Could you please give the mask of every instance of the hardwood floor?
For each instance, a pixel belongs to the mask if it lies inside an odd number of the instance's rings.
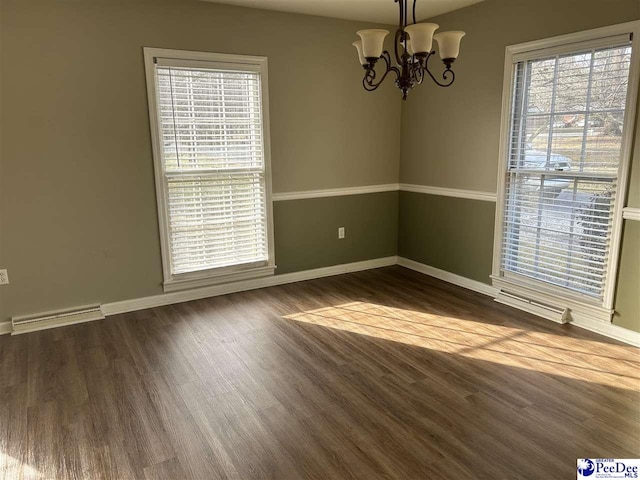
[[[0,474],[2,478],[333,479],[574,479],[577,457],[640,458],[640,351],[574,327],[560,326],[495,303],[489,298],[398,267],[375,270],[224,296],[112,317],[102,321],[0,339]]]

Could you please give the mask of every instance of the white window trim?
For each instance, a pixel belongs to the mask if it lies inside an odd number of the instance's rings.
[[[529,42],[507,46],[505,53],[499,156],[497,197],[492,272],[492,283],[497,288],[517,293],[532,299],[562,308],[569,308],[573,319],[584,318],[610,323],[614,312],[613,307],[618,264],[620,252],[624,202],[626,197],[632,150],[640,74],[640,20]],[[514,67],[516,62],[547,54],[555,55],[575,51],[577,45],[597,45],[602,43],[615,41],[615,37],[633,34],[630,78],[625,109],[625,129],[621,152],[621,160],[618,172],[618,186],[615,199],[608,266],[602,303],[588,299],[578,294],[573,295],[568,293],[560,295],[549,286],[537,281],[511,277],[502,273],[501,264],[506,185],[506,176],[510,143],[511,106],[514,86]]]
[[[267,57],[177,50],[143,47],[144,57],[154,167],[159,229],[163,270],[163,289],[167,292],[232,282],[273,275],[276,267],[275,262],[273,215],[269,109],[268,96],[268,66]],[[266,205],[267,219],[268,261],[264,263],[225,267],[175,275],[171,273],[168,209],[163,173],[157,106],[155,64],[157,59],[166,59],[177,60],[186,65],[207,65],[203,62],[214,62],[218,68],[221,64],[230,69],[237,68],[241,70],[256,71],[261,74],[261,90],[264,148]]]

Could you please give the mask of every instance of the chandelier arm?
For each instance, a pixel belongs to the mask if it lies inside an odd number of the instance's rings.
[[[402,58],[398,51],[398,44],[402,45],[403,30],[399,27],[396,31],[395,35],[394,44],[394,51],[396,62],[398,65],[402,65]],[[404,48],[403,46],[403,50],[404,52]]]
[[[418,64],[417,63],[414,72],[415,70],[415,75],[416,81],[418,85],[422,84],[424,79],[424,69]]]
[[[455,75],[454,71],[450,69],[448,65],[442,75],[442,77],[446,82],[442,83],[436,79],[429,69],[428,66],[428,61],[431,56],[435,54],[435,51],[432,51],[425,60],[424,70],[438,86],[444,87],[448,87],[454,83],[455,79]],[[447,78],[450,77],[450,79]]]
[[[417,23],[416,22],[416,6],[417,0],[413,0],[412,17],[413,15],[413,24]]]
[[[373,68],[367,70],[363,79],[363,87],[368,91],[373,91],[377,89],[384,81],[387,75],[391,72],[395,73],[398,78],[400,75],[400,70],[396,67],[391,65],[391,61],[390,54],[385,50],[381,56],[384,61],[386,66],[384,74],[380,78],[377,83],[375,83],[376,73]]]
[[[376,76],[376,72],[374,69],[370,69],[365,72],[365,75],[363,79],[363,84],[372,84],[375,80]]]
[[[444,83],[439,82],[428,69],[429,68],[425,68],[425,70],[436,84],[442,87],[449,87],[455,80],[455,75],[454,71],[450,69],[446,69],[443,73],[442,77],[447,81]],[[450,76],[450,80],[446,79]]]
[[[399,72],[396,67],[392,67],[383,74],[383,75],[377,83],[369,82],[365,79],[363,81],[363,87],[364,87],[366,91],[373,91],[377,89],[384,81],[386,77],[389,73],[393,71],[398,77],[399,73]]]

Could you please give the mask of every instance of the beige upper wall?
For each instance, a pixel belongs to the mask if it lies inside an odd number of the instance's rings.
[[[492,192],[496,191],[502,91],[505,46],[632,20],[640,18],[640,0],[487,0],[482,3],[430,19],[441,26],[441,30],[457,29],[467,31],[467,37],[463,38],[460,57],[454,66],[457,77],[453,87],[442,89],[430,83],[414,89],[402,110],[401,182]]]
[[[0,224],[0,267],[9,269],[11,285],[0,287],[0,322],[10,315],[25,314],[101,301],[113,301],[160,293],[161,268],[142,46],[268,56],[269,63],[270,109],[274,192],[395,183],[399,175],[400,102],[397,91],[390,83],[374,93],[366,93],[361,86],[362,71],[352,44],[363,23],[240,8],[198,1],[86,0],[64,1],[2,0],[0,12],[2,143],[1,147]]]
[[[273,191],[278,192],[395,182],[398,177],[400,104],[390,84],[374,94],[364,92],[361,85],[362,71],[351,43],[357,38],[356,30],[367,27],[363,23],[242,8],[188,0],[68,0],[64,1],[2,0],[2,64],[4,71],[3,104],[8,119],[26,95],[30,109],[5,128],[5,136],[11,139],[14,133],[31,143],[37,132],[40,145],[67,134],[75,135],[74,142],[64,142],[68,152],[52,151],[52,155],[94,152],[94,141],[102,144],[128,142],[120,151],[129,154],[135,148],[149,149],[146,97],[141,47],[146,46],[268,56],[269,62],[273,172]],[[78,123],[82,124],[85,135],[79,136]],[[24,121],[30,121],[35,131],[25,127]],[[8,144],[7,156],[16,155]],[[101,131],[95,131],[96,122],[101,122]]]

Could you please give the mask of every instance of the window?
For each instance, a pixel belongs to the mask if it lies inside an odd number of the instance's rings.
[[[145,55],[155,166],[165,285],[165,290],[193,287],[224,281],[236,280],[272,274],[274,269],[270,192],[267,108],[266,58],[178,51],[145,48]]]
[[[497,246],[494,256],[494,284],[508,291],[510,284],[528,287],[534,298],[544,292],[585,304],[611,308],[619,239],[619,227],[626,184],[637,83],[631,80],[631,65],[638,60],[631,34],[637,22],[622,25],[510,48],[507,52],[508,98],[506,103],[507,115],[503,120],[502,163],[496,231]]]

